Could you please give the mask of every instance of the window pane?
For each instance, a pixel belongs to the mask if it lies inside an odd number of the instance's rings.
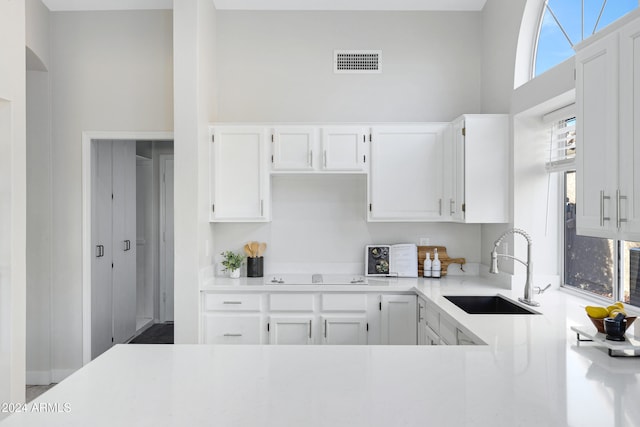
[[[614,257],[615,249],[613,240],[582,236],[576,235],[575,220],[576,205],[575,192],[575,171],[565,172],[564,247],[564,286],[571,287],[609,298],[613,298],[614,271]]]
[[[623,290],[621,298],[625,303],[629,303],[635,306],[640,306],[640,242],[629,242],[625,241],[621,242],[622,248],[622,259],[623,265],[621,266],[623,283]]]

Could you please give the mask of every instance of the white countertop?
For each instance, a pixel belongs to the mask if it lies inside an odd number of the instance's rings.
[[[419,291],[489,345],[483,346],[261,346],[161,345],[117,345],[33,402],[68,405],[69,413],[19,413],[6,418],[0,426],[198,426],[202,425],[233,426],[527,426],[640,426],[640,358],[610,358],[605,350],[592,343],[577,343],[570,326],[588,323],[583,307],[592,303],[556,289],[537,296],[542,315],[468,315],[442,296],[452,294],[502,294],[516,298],[522,292],[491,287],[487,279],[451,277],[441,280],[403,279],[385,284],[361,286],[303,286],[295,290],[324,291],[380,290]],[[240,281],[209,286],[202,290],[234,291],[289,290],[289,286],[251,285]]]

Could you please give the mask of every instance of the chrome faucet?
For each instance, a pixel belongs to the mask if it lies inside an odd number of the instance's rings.
[[[312,284],[319,284],[323,283],[323,278],[322,274],[313,274],[312,277]]]
[[[526,280],[524,290],[524,298],[518,298],[519,301],[531,306],[539,306],[540,304],[533,300],[532,293],[533,270],[531,257],[532,241],[531,237],[522,229],[514,228],[505,232],[495,241],[493,250],[491,253],[491,266],[489,272],[493,274],[498,274],[498,256],[512,259],[521,263],[526,266]],[[527,261],[525,262],[509,254],[500,254],[496,251],[504,238],[510,234],[518,234],[524,237],[527,241]],[[544,292],[550,285],[543,290],[537,291],[540,293]]]

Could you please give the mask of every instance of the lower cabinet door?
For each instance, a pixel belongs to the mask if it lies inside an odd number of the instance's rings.
[[[262,323],[260,315],[231,316],[225,315],[204,314],[203,321],[203,342],[206,344],[261,344],[261,339]]]
[[[314,316],[298,316],[284,317],[269,316],[269,344],[286,345],[302,345],[313,344],[314,340]]]
[[[363,345],[367,344],[367,319],[365,314],[360,315],[350,316],[329,315],[322,316],[323,336],[322,340],[323,344],[332,345]]]
[[[416,295],[382,295],[381,300],[381,344],[386,345],[417,345],[417,299]]]

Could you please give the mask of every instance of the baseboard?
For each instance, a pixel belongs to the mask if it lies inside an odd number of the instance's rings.
[[[54,382],[52,379],[52,373],[49,369],[45,371],[26,371],[26,385],[48,385]]]
[[[77,371],[74,369],[54,369],[56,370],[52,370],[52,383],[58,383],[60,382],[72,374]]]

